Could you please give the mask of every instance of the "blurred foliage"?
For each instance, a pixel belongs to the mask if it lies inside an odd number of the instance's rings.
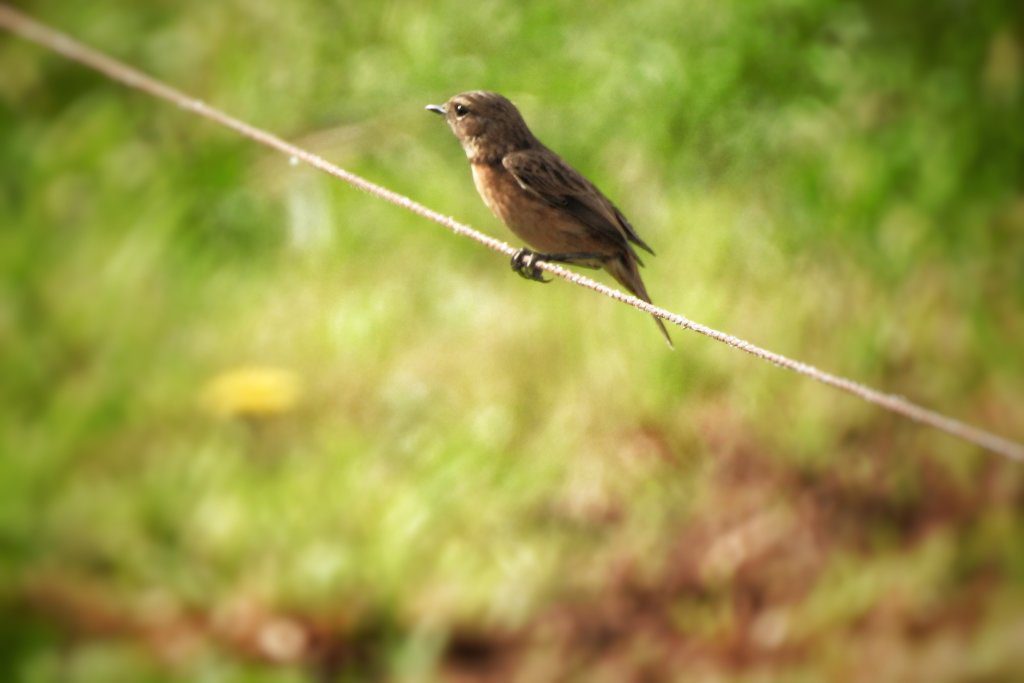
[[[670,354],[644,316],[565,285],[527,286],[486,251],[207,123],[6,35],[0,41],[0,603],[0,670],[6,680],[303,680],[307,675],[428,680],[454,670],[537,679],[630,680],[646,671],[733,679],[1004,680],[1024,671],[1019,644],[1024,606],[1024,475],[1013,465],[682,332]],[[1024,12],[1019,2],[766,0],[759,2],[405,2],[40,0],[21,4],[42,19],[191,93],[432,207],[507,237],[475,195],[461,150],[424,105],[474,87],[498,90],[518,103],[537,134],[612,195],[657,252],[644,276],[656,302],[705,323],[1020,439],[1024,434]]]

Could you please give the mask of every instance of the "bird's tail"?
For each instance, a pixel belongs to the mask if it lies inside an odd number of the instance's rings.
[[[624,255],[610,259],[603,264],[606,270],[621,284],[634,295],[648,303],[652,303],[639,272],[637,260],[629,255]],[[660,331],[667,342],[670,348],[674,348],[671,338],[662,320],[656,316],[652,316]]]

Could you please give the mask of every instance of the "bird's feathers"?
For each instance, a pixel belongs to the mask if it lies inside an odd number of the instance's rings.
[[[574,216],[600,239],[619,241],[631,251],[628,241],[653,254],[653,250],[643,241],[618,209],[591,183],[554,153],[544,147],[540,147],[511,152],[502,157],[502,164],[522,188],[551,205],[562,208]]]
[[[628,290],[645,302],[652,303],[638,270],[636,260],[623,256],[616,258],[610,259],[604,263],[604,268],[621,284]],[[663,321],[659,318],[652,315],[652,317],[669,346],[674,347],[673,343]]]

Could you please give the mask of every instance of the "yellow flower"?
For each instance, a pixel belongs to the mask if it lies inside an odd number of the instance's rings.
[[[297,376],[291,371],[279,368],[254,366],[238,368],[220,373],[207,384],[202,394],[202,404],[215,414],[227,417],[265,418],[285,413],[293,409],[299,398],[300,384]]]

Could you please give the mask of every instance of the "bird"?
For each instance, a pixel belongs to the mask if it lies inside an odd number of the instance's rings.
[[[654,251],[639,235],[620,210],[595,185],[539,140],[531,131],[518,109],[509,99],[495,92],[476,90],[454,95],[443,104],[429,104],[424,109],[443,116],[469,159],[476,189],[492,213],[530,247],[517,250],[511,260],[512,270],[529,279],[546,282],[537,264],[546,261],[603,269],[634,295],[646,302],[652,303],[639,272],[642,262],[637,253],[637,247],[653,255]],[[671,348],[672,341],[661,319],[653,317],[660,331]]]

